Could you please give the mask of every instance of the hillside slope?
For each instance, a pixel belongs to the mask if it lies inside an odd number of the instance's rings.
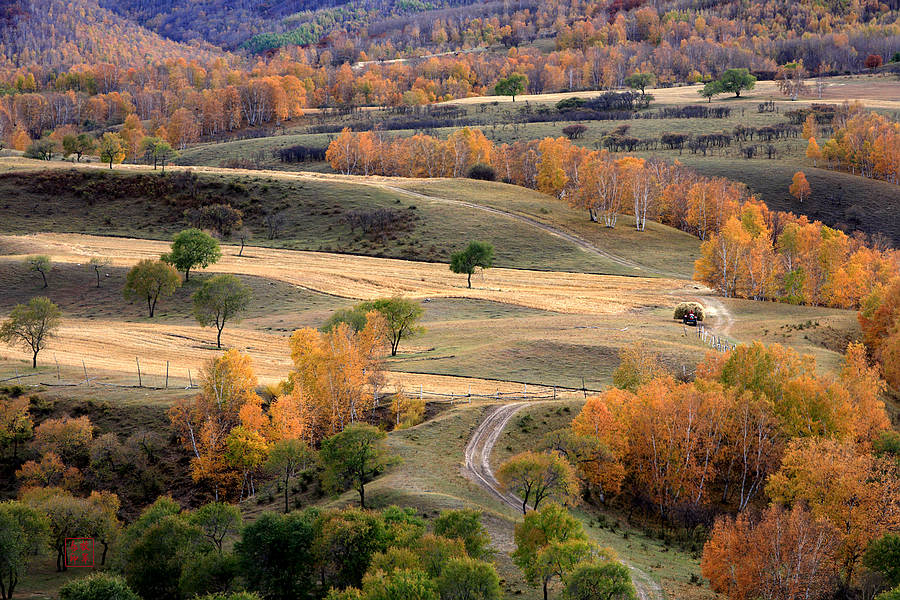
[[[98,5],[96,0],[20,0],[0,3],[0,67],[13,68],[29,65],[39,65],[44,68],[73,64],[107,62],[123,67],[172,58],[211,60],[222,53],[208,44],[182,44],[162,37]]]

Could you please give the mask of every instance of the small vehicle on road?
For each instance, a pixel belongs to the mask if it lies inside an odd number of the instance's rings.
[[[683,315],[683,324],[689,326],[697,326],[698,322],[697,316],[692,310]]]

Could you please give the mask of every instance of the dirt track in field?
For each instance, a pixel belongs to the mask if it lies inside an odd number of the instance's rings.
[[[463,475],[492,493],[497,499],[518,511],[522,511],[522,501],[515,495],[503,490],[494,475],[490,462],[492,450],[507,424],[519,410],[534,403],[522,402],[501,405],[490,409],[471,437],[464,451]],[[662,589],[646,572],[624,561],[623,562],[630,570],[640,600],[662,600],[664,596]]]

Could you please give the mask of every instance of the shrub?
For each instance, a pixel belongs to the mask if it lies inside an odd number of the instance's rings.
[[[482,163],[476,163],[469,169],[468,178],[479,180],[492,181],[496,181],[496,172],[492,166]]]
[[[128,586],[122,577],[102,572],[98,572],[83,578],[70,581],[63,585],[59,592],[59,600],[140,600],[138,595]]]
[[[679,320],[681,319],[692,310],[699,321],[703,321],[704,317],[704,307],[698,302],[689,301],[679,303],[675,308],[674,315],[674,319]]]

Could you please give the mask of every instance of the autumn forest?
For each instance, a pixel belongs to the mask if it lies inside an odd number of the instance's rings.
[[[900,600],[900,4],[895,0],[489,0],[16,0],[0,9],[0,600]]]

